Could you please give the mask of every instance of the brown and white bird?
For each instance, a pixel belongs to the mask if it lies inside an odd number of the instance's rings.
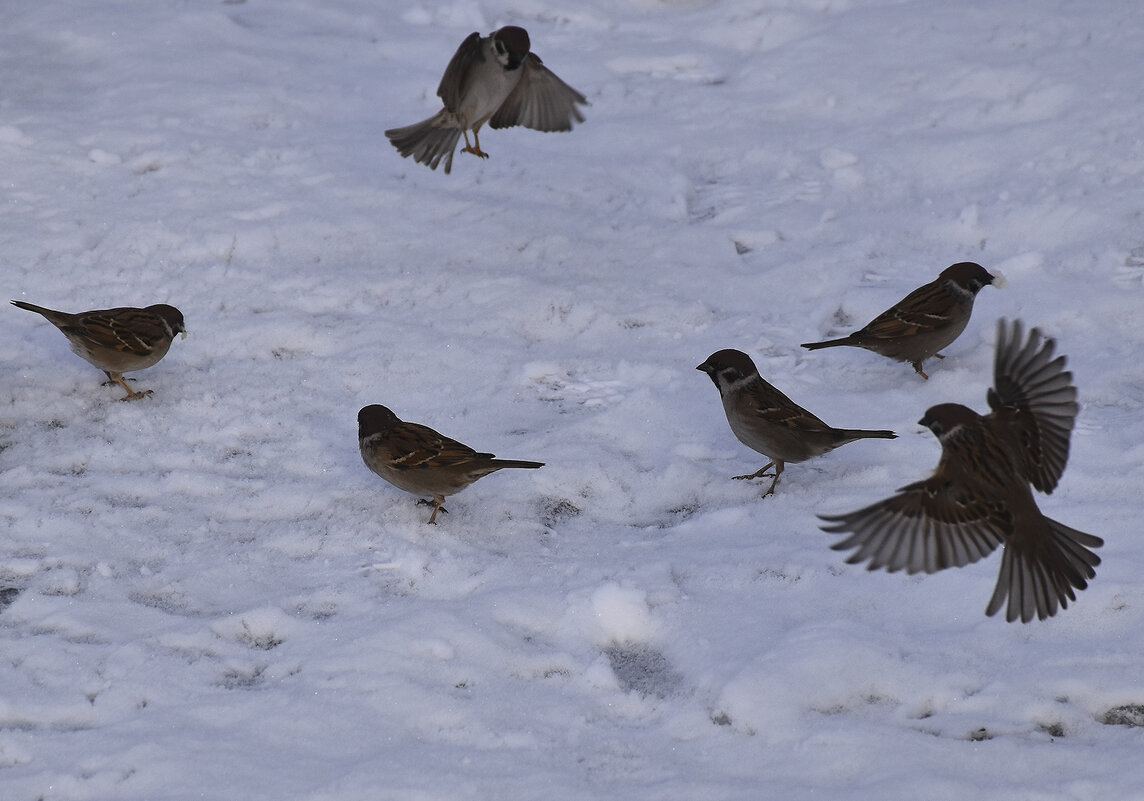
[[[13,299],[12,305],[40,314],[59,329],[69,341],[73,352],[105,373],[109,381],[121,385],[129,393],[120,400],[133,400],[152,394],[152,390],[134,391],[123,378],[123,374],[151,367],[166,355],[176,333],[186,336],[183,314],[177,309],[164,303],[141,308],[125,307],[76,313],[60,312]]]
[[[892,359],[911,363],[917,373],[928,380],[921,364],[930,357],[945,358],[938,351],[952,343],[966,329],[977,293],[985,286],[994,283],[996,277],[974,262],[963,262],[949,266],[933,281],[915,290],[889,309],[878,316],[860,330],[840,339],[801,344],[810,350],[840,346],[852,346],[866,349]]]
[[[735,436],[744,444],[773,460],[754,474],[734,476],[735,479],[748,480],[765,476],[768,469],[774,468],[773,481],[762,497],[772,494],[786,463],[798,463],[830,451],[840,446],[862,438],[895,438],[896,434],[887,430],[861,430],[833,428],[795,403],[761,377],[749,355],[737,350],[725,349],[715,353],[695,369],[706,372],[719,390],[728,422]]]
[[[485,37],[474,31],[462,43],[448,64],[437,91],[445,107],[432,117],[413,125],[388,130],[384,133],[402,156],[436,169],[441,160],[445,159],[445,173],[450,173],[453,155],[458,139],[463,135],[466,141],[463,151],[487,159],[479,144],[479,130],[487,121],[494,130],[519,125],[542,132],[569,131],[575,122],[585,121],[576,104],[587,105],[586,98],[545,67],[539,57],[530,51],[528,31],[516,26],[505,26]],[[473,132],[473,143],[469,142],[469,130]]]
[[[1101,559],[1089,549],[1102,546],[1104,540],[1049,519],[1039,511],[1029,485],[1046,494],[1055,489],[1067,462],[1070,435],[1077,412],[1076,391],[1064,355],[1053,358],[1055,343],[1033,328],[1026,340],[1021,322],[998,323],[993,388],[986,393],[991,412],[983,416],[962,405],[948,403],[930,407],[919,422],[933,431],[942,445],[942,455],[932,477],[900,488],[896,495],[859,511],[840,515],[822,515],[825,531],[851,534],[832,546],[835,550],[855,549],[847,563],[868,562],[868,569],[931,573],[976,562],[1001,545],[1004,549],[997,585],[985,611],[990,617],[1007,604],[1007,621],[1049,618],[1075,598],[1073,589],[1083,590]]]
[[[482,477],[505,468],[535,469],[544,466],[540,462],[496,459],[492,453],[481,453],[426,426],[401,420],[388,408],[375,404],[361,408],[358,414],[360,452],[365,465],[372,471],[396,487],[412,494],[433,496],[420,502],[434,506],[428,523],[435,523],[438,511],[447,512],[443,506],[446,496],[457,493]]]

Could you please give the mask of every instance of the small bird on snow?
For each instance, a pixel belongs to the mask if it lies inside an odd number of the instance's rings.
[[[876,317],[862,329],[840,339],[801,344],[810,350],[840,346],[852,346],[862,348],[895,360],[909,362],[923,379],[929,379],[921,364],[930,357],[945,358],[938,351],[952,343],[965,329],[969,321],[976,295],[986,285],[994,284],[997,278],[975,262],[963,262],[949,266],[933,281],[913,291],[889,309]]]
[[[164,303],[141,308],[124,307],[75,313],[57,311],[12,299],[13,306],[40,314],[59,329],[68,340],[73,352],[105,373],[109,383],[115,382],[129,393],[120,400],[134,400],[152,394],[151,390],[135,391],[126,382],[122,374],[151,367],[166,355],[176,334],[186,335],[183,315],[178,309]]]
[[[695,369],[706,372],[719,390],[728,422],[735,436],[744,444],[773,460],[754,474],[734,476],[735,479],[748,480],[765,476],[768,469],[774,468],[773,480],[763,497],[773,493],[786,462],[799,463],[861,438],[895,438],[896,434],[887,430],[858,430],[833,428],[795,403],[761,377],[749,355],[737,350],[725,349],[715,353]]]
[[[443,506],[446,496],[455,494],[486,475],[504,468],[536,469],[544,466],[540,462],[496,459],[492,453],[481,453],[426,426],[400,420],[389,408],[374,404],[362,408],[358,414],[360,452],[365,465],[372,471],[396,487],[412,494],[432,496],[432,501],[421,500],[434,508],[427,523],[435,524],[438,511],[447,512]]]

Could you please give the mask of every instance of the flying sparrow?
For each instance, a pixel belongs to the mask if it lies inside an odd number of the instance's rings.
[[[385,134],[403,157],[413,156],[415,161],[436,169],[441,159],[445,158],[445,174],[450,173],[454,149],[460,136],[464,135],[465,147],[461,150],[488,159],[479,144],[479,130],[487,121],[494,130],[519,125],[543,132],[570,131],[574,121],[583,122],[584,118],[575,104],[587,105],[586,98],[547,69],[537,55],[531,53],[528,33],[521,27],[505,26],[485,37],[474,31],[462,43],[448,64],[437,91],[445,107],[431,118],[409,126],[387,130]],[[472,144],[467,134],[470,130],[474,133]]]
[[[858,430],[833,428],[792,401],[762,378],[748,355],[738,350],[726,349],[715,353],[695,369],[706,372],[719,390],[728,421],[735,436],[744,444],[773,460],[754,474],[734,476],[735,479],[748,480],[765,476],[768,469],[774,467],[773,481],[763,497],[772,494],[786,463],[799,463],[861,438],[895,438],[896,434],[887,430]]]
[[[945,358],[938,351],[952,343],[964,330],[969,320],[977,292],[986,285],[994,283],[996,277],[974,262],[961,262],[948,267],[933,281],[915,290],[860,330],[840,339],[801,344],[809,350],[840,346],[860,347],[898,361],[910,362],[919,375],[928,380],[921,364],[930,357]]]
[[[964,406],[948,403],[930,407],[919,422],[938,436],[943,453],[931,478],[902,487],[895,496],[846,515],[819,516],[830,524],[823,530],[851,535],[832,546],[835,550],[856,549],[847,563],[869,562],[868,569],[929,573],[977,562],[1002,544],[1004,548],[997,584],[985,612],[991,617],[1007,602],[1006,620],[1027,622],[1052,616],[1094,577],[1100,558],[1089,549],[1103,546],[1103,540],[1049,519],[1039,511],[1029,485],[1044,493],[1053,492],[1067,463],[1070,433],[1077,413],[1076,392],[1064,355],[1053,358],[1055,343],[1033,328],[1026,340],[1021,322],[999,321],[993,387],[986,393],[991,412],[983,416]]]
[[[491,453],[480,453],[423,425],[401,421],[389,408],[374,404],[362,408],[358,414],[360,451],[365,465],[372,471],[396,487],[416,495],[430,495],[433,499],[420,502],[434,507],[428,523],[434,524],[438,511],[448,512],[443,506],[445,496],[455,494],[482,477],[504,468],[518,468],[535,469],[544,466],[540,462],[497,459]]]
[[[38,313],[58,328],[68,339],[74,353],[106,373],[108,380],[121,386],[129,393],[120,400],[133,400],[152,394],[151,390],[135,391],[125,381],[122,374],[151,367],[166,355],[176,333],[186,336],[183,314],[177,309],[164,303],[141,308],[126,307],[103,310],[96,310],[73,314],[52,310],[13,299],[12,304],[20,308]]]

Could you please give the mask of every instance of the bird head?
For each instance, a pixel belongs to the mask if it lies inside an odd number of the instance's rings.
[[[971,262],[962,262],[954,264],[947,268],[940,274],[941,278],[953,281],[959,286],[975,294],[986,285],[994,284],[995,276],[986,271],[981,265]]]
[[[757,369],[749,356],[741,351],[730,349],[724,349],[714,353],[695,369],[706,372],[721,393],[725,392],[731,386],[758,373]]]
[[[518,68],[530,51],[530,40],[526,30],[516,26],[506,26],[494,32],[491,36],[493,49],[499,62],[508,70],[514,70]]]
[[[965,425],[973,424],[979,417],[977,413],[961,404],[946,403],[933,406],[928,409],[918,423],[930,429],[939,440],[943,441]]]
[[[358,413],[359,433],[359,439],[364,439],[375,434],[384,433],[400,423],[400,419],[388,408],[378,404],[374,404],[362,408]]]

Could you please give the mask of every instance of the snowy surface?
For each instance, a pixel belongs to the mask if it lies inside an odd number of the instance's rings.
[[[137,380],[156,394],[125,404],[43,319],[5,305],[0,326],[0,795],[7,801],[206,799],[871,799],[1102,799],[1134,797],[1144,785],[1144,727],[1144,692],[1144,540],[1138,535],[1144,472],[1143,14],[1124,0],[1031,3],[847,0],[377,2],[373,0],[148,1],[9,3],[0,16],[0,234],[6,295],[65,310],[170,302],[184,311],[190,336]],[[1083,403],[1068,469],[1043,511],[1106,540],[1096,580],[1056,619],[1020,626],[984,617],[999,558],[924,578],[847,567],[813,516],[865,506],[933,469],[940,447],[915,421],[936,401],[985,407],[996,318],[1016,316],[1056,337],[1075,375]],[[525,26],[545,63],[592,102],[574,132],[487,131],[488,162],[459,154],[450,177],[398,157],[381,132],[436,112],[435,85],[460,40],[508,23]],[[714,386],[693,367],[723,346],[746,350],[775,385],[835,426],[896,429],[899,440],[860,442],[787,470],[773,498],[729,477],[763,464],[730,434]],[[485,451],[548,462],[543,470],[496,473],[453,498],[439,526],[425,526],[426,510],[367,471],[358,457],[355,414],[375,402]],[[851,331],[950,264],[965,259],[1004,273],[1009,287],[982,291],[970,327],[922,382],[908,366],[852,349],[807,353],[797,343]]]

